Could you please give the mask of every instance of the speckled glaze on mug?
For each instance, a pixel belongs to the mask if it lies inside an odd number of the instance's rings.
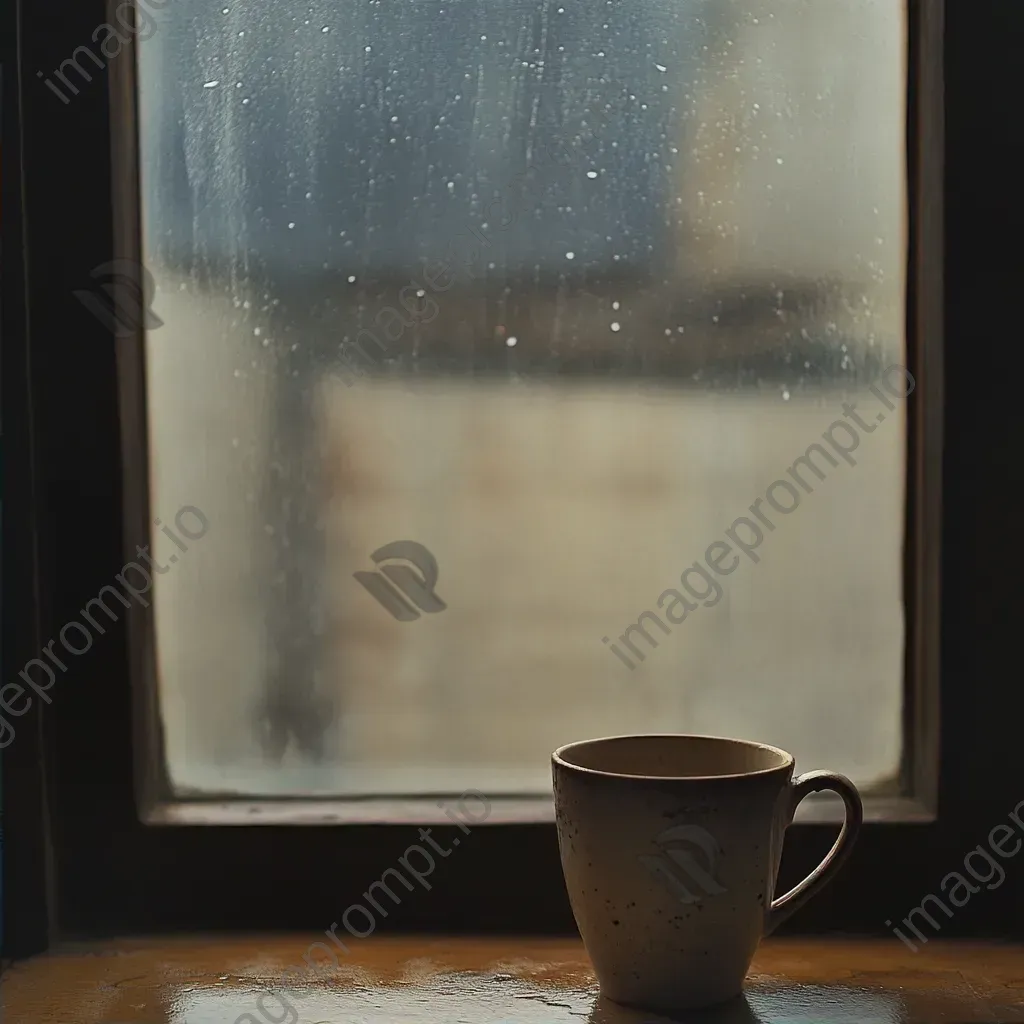
[[[555,812],[561,860],[573,912],[605,997],[619,1003],[655,1011],[698,1009],[737,997],[759,941],[833,878],[850,851],[862,820],[862,803],[854,785],[842,775],[817,770],[793,779],[794,758],[783,750],[762,744],[716,737],[671,734],[609,737],[565,745],[552,754]],[[837,841],[821,864],[792,891],[773,901],[784,836],[802,797],[821,790],[836,791],[844,801],[847,814]]]

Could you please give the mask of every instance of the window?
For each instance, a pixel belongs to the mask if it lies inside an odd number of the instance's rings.
[[[697,502],[706,500],[677,482],[665,503],[665,520],[679,512],[699,541],[684,550],[682,530],[660,551],[652,541],[670,536],[669,526],[641,519],[643,529],[623,521],[610,556],[620,573],[640,572],[619,552],[633,548],[650,554],[641,571],[654,583],[629,593],[621,579],[600,579],[600,594],[584,594],[587,602],[621,594],[622,615],[594,615],[587,604],[586,644],[576,651],[573,626],[555,636],[571,658],[603,658],[611,694],[580,685],[579,715],[597,716],[601,701],[622,698],[613,730],[632,727],[626,714],[656,716],[658,704],[638,704],[642,673],[668,673],[667,663],[692,657],[687,646],[691,628],[729,620],[726,597],[666,633],[646,618],[656,650],[634,632],[628,635],[646,658],[633,672],[611,652],[600,637],[616,642],[645,610],[664,611],[656,602],[662,593],[778,478],[790,479],[800,492],[801,505],[785,519],[781,513],[759,549],[761,559],[720,580],[731,599],[743,570],[750,588],[770,575],[769,556],[779,550],[786,565],[827,486],[869,478],[868,454],[890,458],[895,478],[887,497],[901,520],[886,527],[888,555],[864,548],[886,574],[901,562],[901,575],[869,583],[879,594],[900,592],[902,599],[891,613],[875,608],[881,620],[902,633],[898,648],[906,652],[902,684],[898,665],[880,683],[879,721],[898,729],[903,700],[897,776],[885,775],[895,767],[889,755],[848,770],[872,789],[867,803],[870,819],[848,868],[830,891],[795,917],[790,928],[878,930],[893,908],[918,900],[922,873],[941,876],[975,833],[983,835],[1021,798],[1015,793],[1018,714],[1003,663],[1011,650],[1014,576],[1003,561],[979,549],[1010,505],[1013,462],[996,440],[1012,436],[1013,374],[993,374],[991,361],[978,358],[978,339],[1011,336],[1017,313],[1011,288],[997,287],[1007,276],[1001,248],[991,244],[991,227],[1005,222],[1015,166],[1002,125],[975,116],[992,95],[1008,94],[1013,85],[1012,43],[1020,10],[1013,6],[982,0],[972,8],[951,10],[947,32],[942,4],[908,2],[904,43],[897,46],[905,79],[879,117],[907,124],[903,184],[895,186],[897,218],[906,214],[906,234],[896,250],[907,269],[902,290],[894,291],[895,313],[879,301],[871,311],[875,322],[896,324],[886,344],[898,361],[901,354],[918,384],[905,406],[905,454],[885,447],[888,418],[869,436],[862,435],[852,468],[831,448],[840,465],[819,462],[827,479],[804,474],[814,492],[805,492],[787,470],[829,423],[844,415],[828,396],[846,386],[855,401],[869,394],[878,376],[864,356],[867,345],[849,352],[853,366],[823,364],[823,353],[786,400],[781,385],[795,383],[776,365],[794,349],[781,341],[779,332],[806,327],[811,343],[835,293],[818,294],[825,280],[831,288],[837,255],[829,251],[806,291],[787,278],[781,317],[773,293],[725,282],[724,268],[750,269],[738,259],[743,250],[726,236],[713,246],[717,263],[697,261],[720,286],[686,295],[680,324],[693,334],[699,320],[713,342],[712,327],[728,326],[735,347],[641,349],[635,321],[609,318],[607,334],[582,329],[592,301],[603,312],[628,313],[627,296],[644,296],[647,310],[666,302],[666,281],[691,282],[685,267],[659,263],[634,247],[626,271],[599,276],[587,261],[601,263],[602,250],[593,237],[572,239],[573,260],[566,260],[564,304],[542,302],[556,264],[540,258],[538,275],[511,281],[517,305],[501,305],[483,273],[432,298],[473,303],[472,332],[504,326],[517,345],[504,344],[506,362],[496,367],[486,362],[494,349],[420,322],[389,343],[386,358],[364,334],[364,353],[341,346],[337,362],[289,363],[294,336],[275,364],[281,372],[258,374],[265,336],[277,343],[281,334],[242,335],[231,319],[254,316],[243,292],[255,281],[280,302],[266,316],[286,335],[305,322],[308,337],[339,343],[350,317],[311,285],[312,246],[297,244],[298,281],[271,293],[273,259],[282,247],[248,237],[249,264],[226,262],[212,243],[224,234],[208,196],[215,181],[198,173],[203,150],[188,149],[183,163],[174,146],[183,145],[184,128],[172,105],[184,94],[173,65],[165,77],[172,84],[165,153],[146,134],[154,123],[147,78],[176,46],[170,5],[156,13],[162,20],[151,38],[139,47],[139,75],[129,60],[113,60],[65,104],[34,74],[58,67],[109,15],[96,0],[69,4],[55,20],[47,10],[22,7],[19,96],[25,111],[14,122],[23,137],[28,344],[14,316],[18,302],[4,303],[4,411],[5,411],[4,676],[11,678],[73,619],[89,626],[81,611],[110,584],[138,545],[153,544],[152,557],[168,567],[171,554],[179,555],[166,574],[158,574],[149,609],[128,595],[131,607],[107,626],[102,611],[93,606],[94,617],[107,629],[54,685],[51,702],[17,721],[17,742],[3,751],[5,872],[17,865],[19,884],[5,908],[5,934],[24,948],[40,948],[39,928],[21,911],[34,900],[49,901],[48,921],[62,935],[155,931],[162,929],[324,927],[325,908],[354,901],[408,843],[407,832],[426,820],[431,800],[418,802],[395,782],[389,798],[383,788],[380,764],[364,763],[381,801],[333,799],[344,793],[338,780],[355,778],[351,761],[342,770],[326,742],[321,770],[332,781],[317,792],[324,799],[296,796],[315,789],[308,783],[316,758],[298,752],[295,725],[306,721],[285,702],[289,728],[279,764],[266,734],[257,746],[251,742],[269,693],[331,694],[322,674],[295,675],[308,688],[267,687],[260,660],[287,636],[290,612],[298,622],[290,665],[316,647],[302,639],[317,633],[303,621],[303,610],[352,611],[352,619],[340,618],[348,642],[333,655],[360,661],[385,679],[380,633],[403,645],[392,654],[417,668],[445,661],[458,666],[474,657],[472,646],[419,648],[419,627],[450,629],[449,618],[467,611],[470,601],[457,594],[471,569],[460,547],[444,548],[429,532],[447,523],[449,509],[459,507],[453,487],[475,478],[481,502],[491,502],[497,514],[513,515],[518,492],[507,486],[512,469],[541,454],[549,460],[549,492],[569,500],[562,478],[592,472],[595,457],[581,459],[591,434],[609,437],[606,410],[630,409],[622,458],[605,463],[606,477],[591,503],[608,511],[625,502],[614,482],[626,477],[635,490],[650,489],[652,468],[666,465],[650,424],[659,416],[719,407],[712,441],[735,452],[739,420],[723,415],[741,396],[779,410],[780,422],[801,438],[797,450],[779,443],[779,460],[766,453],[751,488],[740,486],[756,460],[711,463],[714,450],[696,443],[680,427],[667,434],[692,467],[715,472],[739,497],[738,509],[723,484],[719,514]],[[523,802],[495,797],[488,827],[473,831],[479,852],[436,888],[444,893],[404,907],[393,928],[564,931],[573,927],[559,871],[553,828],[537,809],[545,803],[543,791]],[[182,660],[192,657],[215,693],[218,684],[251,697],[231,724],[227,744],[234,736],[252,744],[249,799],[226,800],[225,767],[237,772],[241,759],[205,757],[206,777],[182,778],[191,769],[164,723],[173,717],[173,701],[186,693]],[[724,109],[740,109],[736,95],[754,88],[740,73],[769,63],[769,50],[735,63],[731,79],[723,53],[743,45],[757,26],[743,26],[739,7],[715,4],[720,17],[706,26],[707,62],[693,79],[700,82],[706,102]],[[109,285],[112,259],[145,259],[155,282],[150,312],[164,322],[119,334],[117,324],[94,317],[75,292]],[[406,272],[421,271],[423,251],[409,259],[404,240],[434,238],[424,225],[436,223],[427,210],[415,229],[366,248],[368,265],[344,274],[344,288],[366,286],[363,326],[377,324],[377,313],[407,282]],[[298,573],[276,588],[274,604],[260,603],[267,589],[250,588],[238,604],[217,603],[212,616],[225,623],[219,634],[195,619],[191,605],[206,600],[205,588],[224,596],[232,573],[266,568],[268,579],[291,566],[326,564],[326,552],[344,555],[345,569],[337,572]],[[390,541],[415,540],[438,558],[437,596],[447,607],[435,613],[401,596],[410,590],[381,589],[394,578],[382,570],[420,571],[401,557],[373,554]],[[835,824],[800,821],[788,838],[780,886],[798,877],[819,860]],[[409,457],[399,443],[414,432],[408,428],[408,415],[425,422],[421,399],[432,387],[438,397],[429,422],[438,435],[431,457],[407,470]],[[523,414],[541,417],[534,431],[552,442],[545,448],[518,427],[506,464],[490,456],[507,425],[499,419],[518,394],[537,396],[522,402]],[[393,519],[373,528],[369,503],[376,487],[417,493],[408,534]],[[1020,920],[1012,900],[993,900],[950,924],[950,931],[999,931]],[[619,191],[605,201],[627,205],[618,229],[658,223],[639,197],[664,194],[645,180],[631,193],[618,177]],[[809,146],[812,131],[828,130],[813,118],[793,131],[791,157],[774,166],[800,183],[814,177],[794,173],[798,153],[811,153],[818,166],[839,159]],[[833,729],[836,749],[826,751],[822,762],[840,768],[843,733],[830,706],[800,734],[817,743],[820,734]],[[826,423],[809,437],[781,418],[818,395]],[[291,556],[275,538],[296,533],[301,516],[308,513],[323,526],[314,544]],[[579,555],[593,539],[581,529],[563,533],[567,547],[556,555],[561,572],[581,573]],[[147,188],[174,199],[195,190],[200,198],[191,220],[167,215],[150,199]],[[749,212],[740,240],[764,253],[770,205]],[[492,637],[499,612],[511,614],[500,578],[478,610]],[[492,770],[517,766],[504,750],[475,751],[463,764],[472,786],[475,772],[488,761]],[[405,420],[368,409],[369,394],[391,400],[391,392],[404,388],[410,397]],[[477,714],[478,706],[450,703],[455,715],[434,717],[446,741]],[[194,541],[180,533],[175,518],[187,504],[209,520],[209,531]],[[223,421],[215,431],[209,394],[221,358],[232,379],[222,394]],[[497,525],[489,535],[464,511],[457,526],[483,553],[485,540],[502,553]],[[235,209],[258,225],[256,184],[239,179]],[[277,166],[285,179],[296,168],[285,146],[268,142],[281,156],[258,186],[272,196]],[[833,600],[839,583],[805,564],[806,589],[818,588],[823,605]],[[570,185],[561,149],[554,153],[540,192]],[[178,705],[178,721],[200,728],[215,709],[208,703]],[[706,149],[707,188],[687,178],[686,188],[704,191],[709,203],[731,198],[711,189],[715,154],[728,151]],[[214,661],[228,634],[239,640],[268,623],[251,647],[236,643],[238,658]],[[513,236],[487,235],[513,267],[524,251]],[[889,64],[877,63],[862,74],[864,96],[881,89]],[[247,481],[252,489],[251,511],[224,520]],[[720,731],[742,731],[742,706],[722,704],[726,716]],[[470,158],[454,142],[434,160],[447,168]],[[308,388],[291,391],[278,387],[286,371],[303,370]],[[774,604],[807,600],[798,589],[774,590],[766,598]],[[691,369],[671,366],[672,353],[697,351],[700,363]],[[215,343],[196,353],[195,336],[221,323]],[[556,318],[566,342],[560,349],[536,345],[538,338],[550,339]],[[283,502],[298,479],[309,484],[303,504]],[[453,202],[470,212],[468,181],[457,182]],[[508,638],[505,654],[521,658],[522,634],[500,633]],[[418,618],[397,622],[374,593]],[[195,413],[191,418],[173,404],[191,387]],[[793,186],[787,205],[809,202],[809,185]],[[756,735],[765,735],[775,709],[768,708],[753,722]],[[849,637],[820,630],[815,643],[848,644]],[[543,694],[540,711],[525,723],[549,716],[554,687]],[[171,339],[193,358],[189,373],[175,359]],[[239,437],[235,464],[215,445]],[[565,407],[544,415],[541,387]],[[411,759],[399,743],[391,766],[406,770]],[[181,552],[153,520],[159,518],[189,549]],[[471,398],[490,387],[495,401],[471,408]],[[744,338],[762,339],[765,352],[740,349]],[[236,467],[218,492],[214,478],[222,467]],[[575,130],[573,146],[589,145],[597,136]],[[790,742],[803,765],[819,755]],[[623,115],[617,129],[625,140],[636,125]],[[409,161],[387,164],[392,174],[411,174]],[[4,182],[17,180],[21,165],[5,164]],[[597,340],[615,335],[607,356],[596,351]],[[724,113],[701,115],[700,125],[726,121]],[[843,40],[858,38],[869,22],[860,20]],[[153,822],[202,823],[203,827],[156,827]],[[194,534],[200,525],[186,510],[181,521]],[[787,75],[795,75],[801,60],[780,61]],[[807,675],[809,660],[805,646],[795,666]],[[851,538],[864,538],[867,520],[851,527]],[[299,118],[284,118],[294,136],[304,127]],[[191,574],[208,557],[200,588]],[[544,539],[538,523],[527,522],[528,535]],[[672,693],[690,700],[695,692],[679,685]],[[876,635],[866,632],[862,648],[876,647]],[[656,69],[657,85],[668,84],[669,72]],[[943,246],[943,218],[948,217],[950,242]],[[181,61],[194,61],[194,50],[182,47]],[[561,576],[551,571],[549,587],[561,587]],[[335,722],[344,722],[345,704],[336,707]],[[201,11],[192,19],[190,31],[202,27]],[[448,74],[446,62],[436,61],[436,75]],[[107,266],[105,277],[90,277],[93,268]],[[887,513],[872,509],[877,522],[887,523]],[[906,332],[899,328],[901,306],[906,310]],[[330,397],[340,393],[345,401],[332,409]],[[792,527],[789,542],[770,548]],[[722,176],[718,185],[750,179]],[[680,220],[670,229],[697,231]],[[379,224],[392,215],[376,206]],[[370,418],[353,422],[356,406]],[[754,296],[757,301],[744,307],[738,296]],[[359,636],[353,622],[376,634]],[[595,723],[579,717],[580,733]],[[11,235],[5,235],[5,276]],[[203,74],[198,89],[219,75]],[[944,139],[944,120],[949,119],[949,146]],[[600,397],[602,415],[589,412]],[[349,461],[332,458],[340,446]],[[814,28],[813,11],[801,31]],[[744,317],[756,327],[740,332]],[[623,336],[635,338],[631,348],[622,346]],[[453,453],[459,453],[458,475],[453,470]],[[770,236],[783,246],[785,231]],[[559,123],[539,116],[537,126]],[[628,499],[643,508],[643,494]],[[412,705],[429,713],[427,700]],[[260,460],[276,456],[270,470]],[[839,78],[840,58],[830,64]]]
[[[605,3],[601,6],[467,0],[302,8],[226,2],[164,6],[139,52],[142,254],[156,285],[146,346],[151,512],[167,521],[182,508],[190,547],[153,527],[156,674],[169,788],[180,796],[403,796],[478,788],[496,796],[549,792],[548,752],[571,737],[666,729],[764,738],[870,786],[894,785],[900,771],[905,630],[901,589],[906,430],[903,367],[906,281],[905,12],[896,0]],[[438,564],[437,607],[410,613],[374,553],[404,539],[422,545]]]

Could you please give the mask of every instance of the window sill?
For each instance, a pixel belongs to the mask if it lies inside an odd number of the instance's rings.
[[[156,826],[267,825],[309,826],[402,824],[409,825],[449,825],[453,822],[437,804],[442,798],[450,806],[455,798],[438,796],[410,798],[387,797],[356,800],[189,800],[155,804],[141,814],[145,824]],[[485,821],[489,824],[533,824],[554,823],[551,797],[494,798]],[[937,818],[922,802],[909,797],[865,796],[864,801],[865,821],[877,823],[931,823]],[[795,821],[802,824],[841,824],[844,811],[840,800],[812,794],[798,806]]]
[[[135,940],[62,947],[46,955],[15,965],[4,974],[1,1005],[18,1024],[45,1024],[73,1020],[81,1024],[169,1023],[259,1020],[261,1006],[269,1020],[313,1020],[326,1024],[359,1019],[393,1022],[471,1020],[480,1024],[542,1021],[546,1024],[640,1024],[654,1018],[598,1001],[597,987],[582,945],[576,939],[456,939],[423,936],[351,940],[337,967],[316,947],[312,959],[321,969],[307,970],[301,957],[323,934]],[[1024,1022],[1024,949],[1019,946],[934,940],[914,954],[896,940],[822,939],[769,939],[760,947],[747,981],[746,1004],[715,1020],[777,1022],[782,1020],[928,1022],[941,1020]],[[280,1002],[272,998],[284,969],[297,966],[300,973]]]

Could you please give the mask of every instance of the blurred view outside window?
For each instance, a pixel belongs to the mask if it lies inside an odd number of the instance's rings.
[[[632,731],[702,732],[760,739],[791,749],[804,769],[828,765],[867,785],[893,778],[900,758],[904,629],[901,588],[905,459],[904,402],[870,392],[885,367],[904,361],[905,164],[905,13],[899,0],[313,0],[307,3],[182,0],[165,6],[140,53],[144,261],[156,282],[154,309],[164,324],[147,336],[150,461],[154,516],[193,504],[210,522],[202,547],[156,581],[157,665],[169,771],[178,792],[283,795],[409,794],[478,788],[492,795],[549,791],[548,752],[567,740]],[[660,597],[743,515],[841,417],[848,401],[865,423],[855,454],[808,475],[793,513],[772,512],[757,552],[712,585],[687,577],[709,595],[666,633],[653,621]],[[436,559],[437,583],[409,597],[423,570],[378,550],[408,540]]]

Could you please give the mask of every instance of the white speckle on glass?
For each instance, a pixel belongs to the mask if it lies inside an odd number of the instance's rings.
[[[211,80],[203,83],[203,89],[209,89],[217,87],[220,83],[219,80]]]
[[[355,283],[356,281],[356,276],[354,275],[349,275],[347,279],[349,284]]]
[[[610,329],[614,332],[618,332],[621,326],[619,322],[612,322],[610,325]]]
[[[572,260],[575,258],[575,254],[573,251],[570,251],[566,252],[565,256],[567,260]]]
[[[511,348],[516,346],[518,340],[516,336],[509,336],[506,340],[506,346]]]

